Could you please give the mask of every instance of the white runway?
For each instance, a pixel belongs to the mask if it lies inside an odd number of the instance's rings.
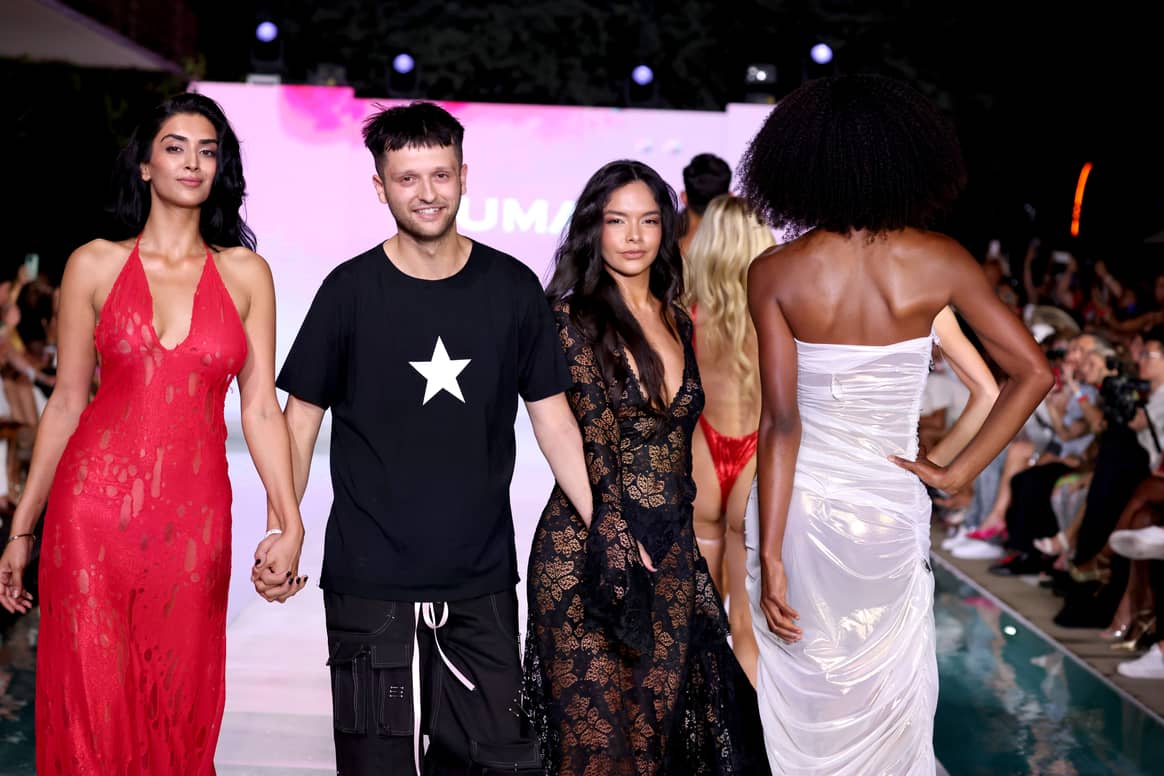
[[[302,509],[306,534],[299,572],[312,577],[306,589],[285,604],[269,604],[256,595],[248,577],[253,548],[265,529],[265,493],[244,444],[240,428],[232,428],[227,448],[234,497],[233,508],[233,566],[227,628],[227,693],[224,719],[215,762],[219,776],[335,776],[330,693],[322,594],[317,585],[323,552],[322,537],[332,499],[327,454],[327,426],[322,431]],[[537,445],[524,410],[520,408],[516,426],[517,456],[511,489],[519,572],[524,576],[533,533],[554,481]],[[526,607],[524,579],[518,586],[519,622],[524,632]],[[939,763],[938,776],[947,774]]]

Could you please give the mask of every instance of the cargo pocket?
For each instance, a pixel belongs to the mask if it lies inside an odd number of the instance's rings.
[[[414,718],[411,668],[412,644],[376,644],[371,647],[370,664],[374,680],[375,693],[374,702],[376,730],[379,735],[390,736],[411,736],[414,732]]]
[[[362,735],[367,733],[367,702],[371,681],[367,644],[357,641],[339,641],[333,641],[327,663],[331,671],[334,727],[339,732]]]
[[[469,740],[471,771],[472,776],[485,776],[493,774],[543,775],[545,770],[537,742],[527,741],[510,744],[480,743],[475,740]]]

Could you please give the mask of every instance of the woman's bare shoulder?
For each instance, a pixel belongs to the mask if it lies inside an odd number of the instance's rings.
[[[960,265],[964,265],[968,262],[977,263],[967,249],[956,239],[941,232],[905,229],[896,238],[898,250],[912,256],[921,257],[928,263],[936,262]]]
[[[897,238],[892,255],[892,268],[895,278],[908,284],[897,288],[911,287],[917,296],[928,298],[935,307],[935,314],[960,293],[979,291],[988,287],[980,264],[958,240],[942,233],[916,230],[907,230]]]
[[[752,261],[748,275],[749,288],[773,290],[778,287],[785,286],[797,276],[808,262],[811,253],[806,235],[796,239],[769,247]]]
[[[132,250],[134,244],[132,240],[115,241],[98,238],[90,241],[80,246],[73,251],[70,260],[75,258],[81,261],[103,262],[115,259],[125,260]]]
[[[252,250],[242,246],[220,249],[216,249],[216,261],[221,272],[230,278],[249,287],[253,284],[269,285],[272,281],[272,274],[269,264],[263,257]]]
[[[241,271],[255,271],[262,268],[269,268],[265,259],[254,251],[243,246],[236,246],[227,248],[213,248],[221,264],[237,268]]]
[[[133,249],[133,241],[114,241],[102,239],[95,239],[75,249],[70,256],[66,265],[66,273],[75,278],[99,285],[107,275],[117,275]]]

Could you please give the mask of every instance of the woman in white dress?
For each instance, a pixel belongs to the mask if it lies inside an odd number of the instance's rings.
[[[997,298],[976,261],[955,240],[925,229],[953,203],[965,177],[956,137],[933,105],[904,83],[877,76],[853,75],[810,81],[780,101],[752,143],[743,163],[743,191],[757,212],[795,238],[757,258],[749,271],[749,304],[759,343],[762,407],[758,454],[758,503],[746,525],[750,600],[760,652],[757,687],[772,772],[792,775],[933,774],[932,724],[938,694],[929,557],[930,503],[923,482],[952,494],[969,483],[1011,439],[1052,384],[1051,370],[1025,327]],[[930,361],[935,318],[949,305],[962,315],[1009,378],[981,427],[946,463],[918,457],[917,434],[920,400]]]

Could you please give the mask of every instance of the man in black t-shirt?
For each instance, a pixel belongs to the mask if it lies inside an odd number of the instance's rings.
[[[289,395],[284,417],[292,434],[296,489],[301,499],[323,413],[332,409],[331,471],[335,497],[327,525],[321,584],[325,595],[338,772],[343,776],[394,774],[542,773],[538,749],[517,712],[521,678],[515,585],[518,579],[509,490],[515,459],[514,425],[519,395],[525,401],[537,440],[558,482],[584,515],[590,512],[591,496],[578,427],[563,393],[571,384],[552,316],[536,275],[516,259],[457,234],[455,217],[466,183],[461,124],[436,104],[417,103],[381,111],[364,122],[364,139],[376,162],[375,190],[396,221],[397,235],[339,266],[324,279],[276,382]]]

